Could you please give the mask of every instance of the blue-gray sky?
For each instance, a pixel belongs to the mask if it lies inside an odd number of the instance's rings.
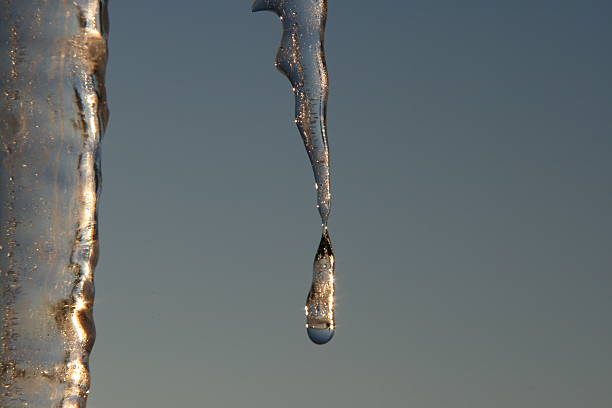
[[[611,1],[330,1],[326,48],[330,75],[329,132],[333,164],[334,200],[330,226],[337,253],[338,333],[326,348],[309,344],[303,329],[303,308],[319,233],[312,174],[293,119],[293,99],[289,83],[273,66],[282,26],[272,13],[250,14],[250,1],[110,1],[111,33],[108,81],[111,121],[103,146],[104,185],[101,208],[102,257],[97,272],[96,322],[98,335],[93,354],[91,408],[120,407],[310,408],[314,406],[342,408],[398,407],[433,408],[609,408],[612,404],[612,113]]]

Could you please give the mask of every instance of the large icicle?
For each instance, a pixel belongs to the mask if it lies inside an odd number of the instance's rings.
[[[20,0],[0,2],[0,343],[0,406],[4,408],[31,407],[85,408],[90,383],[89,356],[95,337],[92,311],[94,296],[93,274],[98,255],[97,203],[100,185],[100,167],[99,144],[108,119],[104,83],[107,49],[108,18],[105,0]]]

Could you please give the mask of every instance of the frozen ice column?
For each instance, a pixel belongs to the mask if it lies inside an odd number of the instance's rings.
[[[85,407],[90,385],[89,356],[95,337],[92,309],[94,297],[93,275],[98,256],[97,203],[100,185],[100,166],[99,145],[108,117],[105,95],[104,77],[106,63],[108,22],[106,0],[8,0],[0,2],[0,383],[0,406],[4,408],[29,407],[36,408]]]

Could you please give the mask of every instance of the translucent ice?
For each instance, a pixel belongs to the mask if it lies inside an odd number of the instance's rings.
[[[317,344],[324,344],[330,341],[335,332],[335,279],[334,275],[335,267],[335,260],[329,235],[325,229],[314,262],[312,284],[307,299],[305,308],[307,332],[310,339]]]
[[[300,132],[314,171],[318,200],[318,209],[324,225],[329,218],[331,194],[330,185],[329,150],[327,137],[326,118],[328,91],[328,75],[325,61],[324,44],[324,34],[327,12],[327,0],[314,1],[306,0],[256,0],[253,6],[253,11],[267,10],[272,11],[279,15],[283,24],[283,34],[275,65],[291,82],[295,96],[295,121]]]
[[[331,203],[329,149],[327,136],[326,117],[328,93],[328,76],[324,48],[324,35],[327,16],[327,0],[256,0],[253,5],[253,11],[273,11],[280,17],[283,25],[283,34],[275,65],[290,80],[295,97],[295,121],[304,143],[313,169],[317,192],[317,205],[323,225],[323,234],[314,264],[313,281],[306,304],[307,332],[310,339],[317,344],[324,344],[332,339],[335,329],[334,306],[334,257],[327,227]]]
[[[0,356],[0,407],[5,408],[28,407],[44,408],[55,407],[85,407],[90,383],[88,362],[95,335],[92,313],[94,294],[93,275],[98,255],[97,203],[100,184],[99,161],[99,145],[108,117],[105,96],[104,77],[106,62],[107,11],[105,0],[19,0],[0,2]]]

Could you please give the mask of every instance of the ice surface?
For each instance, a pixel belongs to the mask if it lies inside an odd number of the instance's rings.
[[[0,406],[4,408],[29,407],[85,407],[90,382],[88,362],[95,335],[92,313],[94,295],[93,274],[98,255],[97,202],[100,185],[99,144],[108,118],[104,82],[106,59],[107,1],[90,0],[0,1],[0,295],[1,381]]]

